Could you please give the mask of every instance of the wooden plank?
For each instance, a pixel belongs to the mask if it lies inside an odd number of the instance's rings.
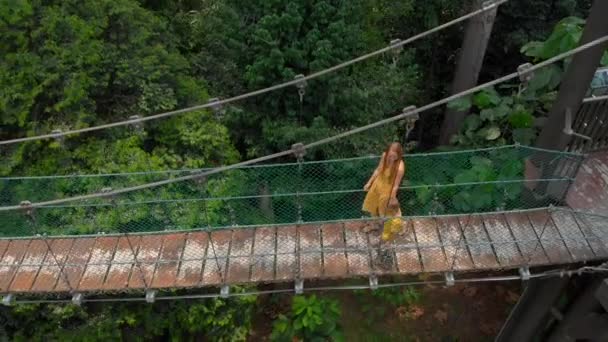
[[[544,249],[551,263],[568,263],[572,261],[570,254],[559,233],[553,224],[550,216],[546,210],[541,211],[528,212],[528,217],[536,233],[540,240],[540,243]]]
[[[298,227],[294,226],[277,227],[277,245],[276,268],[276,280],[292,280],[299,276],[298,264],[301,256],[297,254],[298,245],[297,234]]]
[[[366,235],[361,231],[366,222],[358,221],[353,221],[351,222],[345,222],[345,236],[347,252],[348,268],[349,274],[354,275],[367,275],[371,274],[370,261],[370,253]]]
[[[413,226],[420,251],[424,272],[439,272],[449,270],[448,264],[445,253],[441,246],[442,242],[438,233],[436,223],[434,219],[421,218],[421,219],[413,219]]]
[[[31,242],[23,259],[22,266],[19,267],[9,288],[9,292],[22,292],[29,291],[32,286],[46,256],[48,248],[43,239],[36,239]]]
[[[183,260],[181,263],[176,282],[176,286],[181,287],[191,287],[200,285],[202,280],[202,274],[208,246],[208,234],[205,232],[194,232],[188,234],[183,254]]]
[[[203,274],[203,285],[215,285],[224,283],[226,275],[226,269],[228,258],[232,234],[232,230],[218,230],[210,233],[210,238]]]
[[[489,236],[490,240],[493,244],[494,250],[498,258],[499,263],[504,267],[511,266],[518,266],[525,264],[525,260],[522,256],[515,242],[515,238],[511,231],[509,226],[505,219],[504,215],[492,214],[483,216],[483,223]]]
[[[459,216],[459,221],[467,242],[467,244],[476,268],[481,269],[487,269],[498,268],[500,267],[489,239],[484,227],[482,218],[478,215],[468,215],[464,216]]]
[[[543,246],[539,243],[538,238],[527,216],[528,214],[515,212],[513,213],[509,213],[505,215],[509,226],[523,255],[523,264],[537,265],[548,264],[549,260],[546,255]]]
[[[130,235],[127,235],[119,237],[115,253],[108,271],[103,287],[106,290],[119,290],[128,288],[129,278],[135,263],[135,257],[137,254],[141,238],[140,236]]]
[[[88,264],[79,284],[78,290],[85,291],[98,290],[103,288],[105,278],[110,266],[110,263],[114,255],[115,250],[118,243],[118,237],[98,237],[88,262]]]
[[[606,219],[598,216],[575,213],[574,216],[576,221],[581,229],[585,234],[593,250],[598,258],[604,258],[608,256],[608,229],[606,229]]]
[[[412,219],[405,222],[403,231],[389,244],[394,247],[394,251],[396,258],[396,266],[399,273],[405,274],[418,273],[422,271],[422,267],[420,259],[418,244],[414,230],[414,223]]]
[[[323,251],[323,271],[325,277],[345,277],[348,273],[348,265],[345,250],[344,225],[341,223],[334,223],[330,224],[325,224],[321,226]]]
[[[232,238],[232,245],[230,250],[230,254],[227,279],[228,283],[243,283],[249,281],[252,262],[253,243],[255,231],[253,229],[241,228],[234,231]]]
[[[302,278],[320,278],[323,274],[323,257],[321,251],[322,246],[321,243],[321,238],[319,226],[315,225],[303,225],[298,227],[299,240],[300,274]]]
[[[448,269],[453,270],[470,270],[474,269],[474,265],[470,255],[466,240],[462,231],[457,217],[437,217],[436,221],[439,234],[443,242],[448,264]]]
[[[9,245],[11,240],[7,239],[1,239],[0,242],[0,261],[4,254]]]
[[[154,273],[163,243],[164,235],[142,235],[136,257],[135,265],[132,269],[128,284],[128,287],[134,289],[140,289],[150,287]]]
[[[594,258],[594,254],[586,238],[582,232],[573,216],[568,212],[557,210],[550,213],[552,214],[553,222],[571,253],[574,260],[576,261],[589,260]]]
[[[184,233],[166,234],[163,244],[159,259],[158,265],[154,274],[151,287],[156,288],[166,288],[175,286],[179,264],[179,260],[181,260],[187,234]]]
[[[272,227],[264,227],[255,229],[253,253],[253,261],[251,279],[253,281],[274,281],[276,250],[276,228]]]
[[[31,289],[32,292],[51,292],[55,288],[57,283],[61,283],[63,287],[69,287],[66,281],[66,275],[63,271],[63,266],[67,258],[71,251],[75,239],[65,238],[67,239],[49,239],[50,249],[46,256],[42,266]]]
[[[66,261],[66,264],[63,270],[65,277],[57,282],[55,289],[55,291],[60,292],[69,291],[77,287],[84,272],[95,243],[96,238],[90,237],[86,238],[75,238],[71,249]],[[67,284],[65,280],[65,279],[67,279]]]
[[[22,240],[11,240],[0,262],[1,265],[0,270],[0,292],[5,292],[7,291],[16,272],[26,252],[31,240],[24,239]]]

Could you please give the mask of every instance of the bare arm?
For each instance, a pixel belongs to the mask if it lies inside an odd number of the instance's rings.
[[[377,167],[374,171],[364,188],[367,191],[371,186],[374,181],[378,176],[380,171],[381,165],[383,164],[384,160],[384,152]]]
[[[405,171],[405,165],[403,161],[399,161],[399,165],[391,193],[391,198],[395,198],[396,199],[398,191],[404,175]]]

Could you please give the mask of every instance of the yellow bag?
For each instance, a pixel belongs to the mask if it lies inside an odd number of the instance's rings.
[[[389,241],[393,239],[397,234],[401,232],[403,225],[403,220],[400,218],[394,218],[387,220],[384,224],[384,226],[382,236],[382,240],[387,241]]]

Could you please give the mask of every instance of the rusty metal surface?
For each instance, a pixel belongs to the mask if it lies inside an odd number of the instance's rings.
[[[379,243],[379,232],[363,233],[364,221],[357,221],[331,224],[249,228],[243,227],[207,232],[169,232],[150,234],[46,239],[42,237],[31,239],[0,241],[0,286],[2,293],[90,292],[214,286],[224,284],[281,282],[302,279],[359,277],[377,274],[409,274],[518,268],[522,266],[561,264],[605,258],[608,254],[608,233],[605,229],[608,219],[558,209],[496,214],[451,216],[405,220],[402,232],[392,241]]]
[[[608,215],[608,151],[591,153],[588,158],[583,163],[579,169],[574,182],[569,189],[566,199],[567,204],[572,208],[598,214]]]

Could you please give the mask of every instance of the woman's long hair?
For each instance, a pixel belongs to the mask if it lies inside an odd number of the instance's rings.
[[[395,175],[400,163],[398,162],[403,160],[403,148],[399,142],[394,142],[389,144],[384,153],[382,158],[381,169],[380,171],[383,172],[388,168],[388,154],[392,149],[398,156],[398,160],[391,166],[390,174]]]

